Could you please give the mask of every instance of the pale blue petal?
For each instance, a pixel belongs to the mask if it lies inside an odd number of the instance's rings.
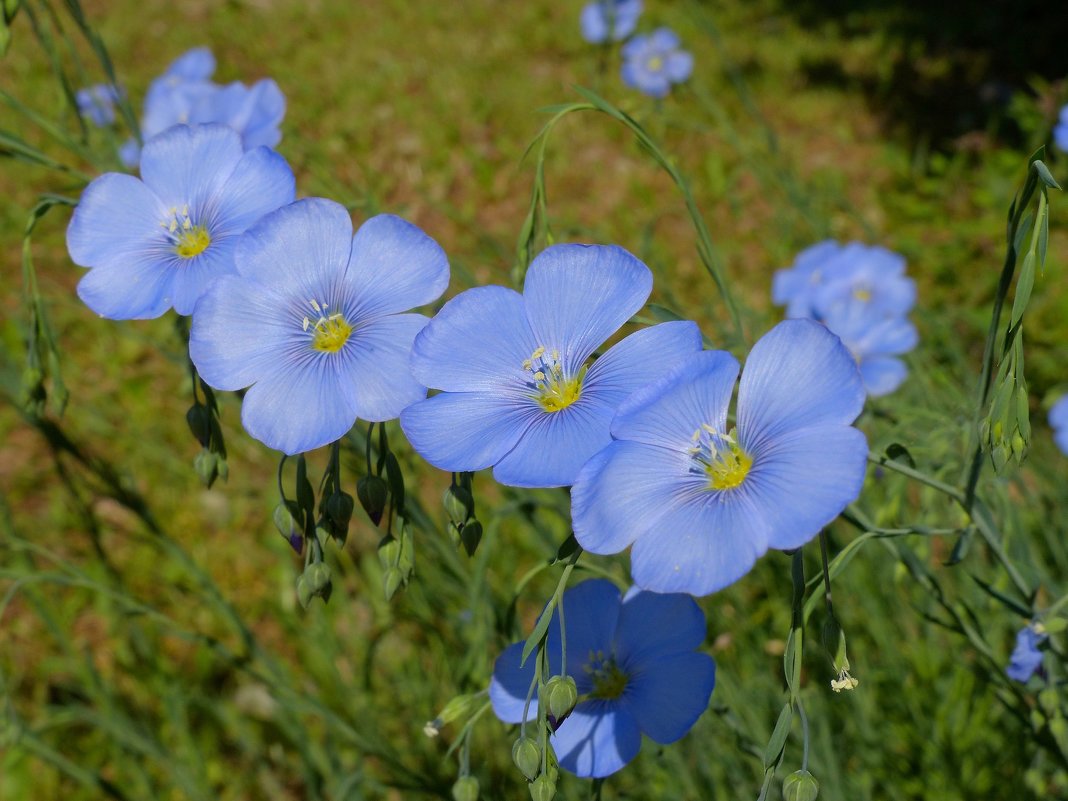
[[[678,48],[680,44],[679,38],[671,29],[664,27],[660,27],[648,35],[647,39],[650,49],[662,51],[670,51]]]
[[[643,306],[652,289],[652,274],[649,268],[625,250],[616,246],[562,244],[550,246],[534,259],[527,272],[524,291],[528,319],[540,345],[550,351],[559,350],[566,372],[573,374],[599,346]]]
[[[1059,428],[1068,427],[1068,393],[1056,401],[1049,409],[1048,418],[1049,425],[1053,428]]]
[[[785,431],[825,423],[851,424],[863,408],[865,393],[855,361],[839,339],[821,324],[806,320],[787,320],[777,325],[753,346],[740,382],[737,419],[739,435],[748,449],[757,448],[764,438],[773,438]]]
[[[169,65],[164,74],[165,78],[179,78],[183,80],[205,80],[211,77],[216,67],[216,60],[208,47],[199,47],[188,50]]]
[[[632,588],[624,599],[616,629],[615,652],[621,668],[628,673],[645,672],[651,662],[676,653],[691,652],[704,642],[706,634],[706,622],[704,614],[690,595],[673,593],[663,594]]]
[[[126,263],[111,261],[104,265],[93,268],[82,278],[77,287],[77,294],[88,307],[99,315],[111,319],[149,319],[159,317],[172,307],[171,299],[173,271],[165,268],[154,258],[132,259]]]
[[[314,353],[300,360],[280,360],[272,372],[261,377],[245,394],[242,409],[242,424],[251,436],[272,448],[291,455],[312,450],[340,439],[355,424],[357,413],[349,376],[340,370],[338,361],[329,354]]]
[[[1054,441],[1057,446],[1064,454],[1068,455],[1068,427],[1065,427],[1058,430],[1054,433]]]
[[[291,328],[277,311],[284,303],[272,288],[233,276],[224,276],[218,280],[198,302],[192,320],[189,344],[189,354],[200,376],[213,388],[229,391],[242,389],[275,370],[281,355],[287,351],[292,338]]]
[[[658,743],[667,744],[677,741],[688,732],[707,708],[715,682],[715,663],[708,655],[691,651],[687,653],[676,653],[648,662],[640,672],[632,673],[622,700],[643,733]]]
[[[411,445],[424,459],[440,469],[451,471],[476,471],[494,465],[512,448],[529,426],[535,413],[542,413],[532,404],[518,404],[514,398],[491,392],[471,392],[467,393],[443,393],[410,405],[400,413],[400,424]]]
[[[353,396],[358,417],[370,422],[382,422],[396,418],[404,408],[425,398],[427,389],[411,375],[408,365],[412,342],[429,320],[425,316],[417,314],[397,314],[378,318],[356,328],[352,333],[343,351],[346,360],[350,383],[348,390]]]
[[[243,153],[239,138],[235,132],[223,126],[208,125],[204,126],[174,126],[146,142],[142,151],[140,167],[142,180],[163,202],[165,206],[180,209],[187,205],[191,208],[208,210],[240,160]]]
[[[281,132],[279,127],[285,115],[286,101],[283,93],[275,81],[270,79],[262,79],[251,87],[253,110],[241,131],[243,145],[247,150],[259,146],[275,147],[281,141]]]
[[[139,180],[131,176],[117,173],[108,173],[92,181],[83,192],[67,230],[67,247],[73,262],[84,267],[93,267],[104,264],[122,265],[130,261],[146,257],[154,244],[163,240],[160,224],[165,218],[166,208],[156,195]]]
[[[636,585],[655,592],[684,592],[697,596],[706,595],[726,587],[745,575],[767,548],[768,529],[757,506],[737,489],[720,493],[696,490],[687,503],[670,510],[647,532],[636,541],[631,551],[632,575]]]
[[[537,344],[527,321],[523,297],[514,291],[498,286],[486,286],[467,290],[446,303],[416,339],[412,353],[411,364],[413,375],[427,386],[448,391],[470,391],[494,389],[503,386],[522,387],[530,376],[523,370],[523,362],[535,351]]]
[[[271,285],[300,299],[310,317],[316,318],[310,302],[328,300],[325,295],[333,296],[342,283],[351,248],[352,226],[348,213],[339,203],[319,198],[309,198],[297,201],[267,215],[238,240],[234,256],[237,271],[242,276]]]
[[[618,701],[590,700],[579,704],[551,738],[551,743],[561,768],[583,778],[601,778],[617,772],[639,753],[641,742],[641,734],[632,714]]]
[[[501,484],[522,487],[558,487],[572,484],[585,462],[612,441],[608,430],[615,410],[612,406],[591,399],[582,398],[568,407],[553,413],[543,411],[536,404],[532,404],[536,412],[531,416],[529,425],[515,447],[497,463],[494,469],[494,478]]]
[[[907,366],[899,359],[892,357],[877,357],[863,359],[859,365],[860,372],[865,390],[871,397],[879,397],[895,391],[906,379],[908,372]]]
[[[234,243],[232,238],[225,238],[221,241],[215,239],[203,253],[188,259],[183,259],[175,255],[170,258],[168,270],[173,274],[171,296],[172,305],[177,313],[183,315],[191,315],[199,299],[207,290],[214,281],[226,275],[231,275],[236,272],[233,263],[233,249]]]
[[[738,370],[738,362],[725,351],[702,351],[685,358],[671,373],[627,398],[619,409],[611,427],[612,435],[619,439],[633,440],[660,447],[684,451],[692,445],[692,435],[706,423],[722,433],[726,425],[727,411]]]
[[[283,157],[266,148],[256,148],[244,154],[231,174],[215,205],[214,222],[211,233],[223,235],[242,233],[260,220],[263,216],[292,202],[295,198],[295,180],[292,171]]]
[[[580,17],[580,25],[583,38],[588,42],[595,44],[603,43],[608,39],[609,31],[603,8],[599,0],[595,0],[583,7]]]
[[[780,549],[797,548],[809,541],[859,495],[865,476],[868,448],[864,434],[853,427],[842,425],[821,425],[783,432],[773,438],[765,438],[759,449],[750,451],[754,463],[739,490],[750,497],[768,524],[768,546]]]
[[[693,69],[693,58],[692,54],[686,51],[675,51],[670,53],[665,57],[665,61],[663,69],[670,81],[676,83],[683,82],[689,78]]]
[[[690,321],[665,322],[636,332],[612,347],[592,364],[583,382],[583,398],[594,398],[612,407],[618,407],[627,396],[668,372],[689,355],[699,352],[702,346],[701,334],[696,324]]]
[[[358,317],[363,318],[405,311],[434,301],[443,293],[449,282],[449,267],[446,254],[436,242],[416,226],[394,215],[382,214],[368,219],[357,231],[353,240],[347,280],[352,286]]]
[[[489,697],[495,714],[503,723],[516,724],[522,722],[524,709],[527,709],[527,720],[536,720],[538,711],[538,692],[534,690],[528,708],[526,698],[535,674],[535,664],[536,660],[531,656],[521,668],[522,653],[525,643],[521,641],[510,645],[496,660],[489,690]]]
[[[616,441],[592,457],[579,472],[572,488],[572,520],[576,538],[585,550],[599,554],[619,553],[659,522],[680,495],[684,498],[693,482],[687,471],[691,461],[688,454],[629,441]]]

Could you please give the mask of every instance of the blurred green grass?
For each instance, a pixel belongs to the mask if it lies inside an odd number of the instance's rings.
[[[118,486],[145,496],[166,537],[152,533],[88,469],[61,455],[67,487],[47,444],[8,403],[0,407],[1,587],[13,594],[0,616],[5,638],[0,667],[8,713],[0,733],[0,798],[446,798],[456,766],[443,756],[456,728],[431,741],[420,730],[452,695],[485,687],[495,654],[529,627],[556,579],[551,570],[526,589],[514,627],[503,614],[516,580],[567,536],[563,493],[513,494],[479,478],[481,513],[491,524],[474,560],[454,552],[436,509],[448,477],[401,456],[433,523],[417,532],[417,580],[390,604],[382,600],[374,528],[360,516],[344,551],[332,553],[336,591],[329,605],[300,610],[292,591],[299,563],[271,527],[276,457],[241,432],[235,398],[222,402],[232,476],[227,484],[203,491],[190,467],[196,450],[182,419],[191,394],[172,320],[119,323],[94,318],[72,292],[80,273],[63,250],[64,212],[46,216],[34,241],[39,280],[58,334],[71,401],[61,425],[75,440],[116,465]],[[546,118],[537,109],[576,98],[572,84],[590,85],[642,121],[689,176],[754,339],[776,318],[768,299],[771,272],[819,237],[860,238],[903,252],[920,287],[921,350],[910,358],[914,377],[863,420],[873,445],[905,441],[918,461],[956,482],[967,450],[969,405],[1003,246],[1004,215],[1031,151],[1046,140],[1062,86],[1034,80],[1039,97],[1021,96],[953,139],[916,136],[898,105],[879,105],[894,84],[880,66],[912,52],[876,14],[864,25],[812,24],[777,3],[648,3],[645,25],[670,24],[696,54],[696,76],[660,107],[625,89],[576,32],[579,3],[283,2],[171,3],[118,1],[86,4],[135,102],[165,65],[188,47],[207,44],[219,58],[218,80],[276,78],[290,102],[280,150],[294,166],[301,195],[326,195],[349,205],[357,221],[381,209],[402,214],[429,231],[451,255],[454,293],[473,283],[506,283],[529,197],[533,168],[519,158]],[[980,614],[991,649],[1005,662],[1020,624],[980,591],[968,573],[995,580],[978,544],[962,567],[942,568],[953,542],[916,538],[867,542],[834,587],[860,689],[840,696],[829,692],[830,664],[817,647],[818,611],[806,651],[805,698],[813,730],[812,768],[827,799],[988,799],[1065,796],[1067,778],[1003,698],[996,671],[963,638],[924,619],[939,611],[903,565],[902,546],[914,552],[951,598]],[[739,585],[702,601],[719,670],[712,708],[681,743],[664,749],[648,741],[635,764],[606,783],[604,798],[756,798],[762,773],[760,756],[783,699],[781,654],[789,623],[789,559],[772,553]],[[658,275],[653,299],[698,320],[713,342],[723,342],[729,323],[697,257],[682,201],[620,125],[587,113],[565,121],[551,140],[545,176],[555,239],[620,243],[646,260]],[[1064,586],[1065,464],[1038,425],[1033,463],[1013,481],[988,481],[1015,552]],[[1068,297],[1059,278],[1066,243],[1059,197],[1054,197],[1049,263],[1034,298],[1026,333],[1034,413],[1064,382]],[[0,302],[5,374],[19,375],[24,315],[14,264],[27,211],[39,191],[67,189],[46,172],[7,162],[0,176],[0,226],[12,256]],[[51,117],[72,123],[22,15],[4,63],[3,88]],[[923,521],[959,526],[955,511],[933,496],[886,475],[867,488],[863,506],[879,524]],[[522,798],[527,791],[507,759],[512,735],[486,718],[476,733],[471,764],[488,798]],[[567,778],[560,797],[588,798],[588,783]],[[840,524],[831,539],[840,548],[856,533]],[[785,764],[800,762],[797,730]],[[1064,176],[1064,158],[1053,154],[1054,173]],[[0,128],[19,125],[5,108]],[[833,81],[814,68],[834,64]],[[625,558],[609,568],[625,578]]]

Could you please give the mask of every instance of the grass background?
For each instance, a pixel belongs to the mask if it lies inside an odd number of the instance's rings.
[[[546,119],[542,107],[578,99],[572,85],[590,86],[640,120],[690,179],[753,341],[778,318],[769,302],[770,276],[801,248],[828,236],[881,244],[905,255],[919,285],[922,346],[909,360],[914,374],[899,393],[872,404],[862,423],[875,450],[902,441],[926,470],[956,483],[969,453],[970,406],[1004,244],[1004,216],[1033,149],[1046,141],[1064,95],[1063,24],[1034,3],[1042,25],[1024,24],[1029,9],[997,3],[961,14],[911,3],[648,2],[642,26],[671,25],[695,55],[694,79],[659,104],[621,86],[617,52],[590,47],[578,35],[579,2],[169,2],[114,0],[85,4],[136,106],[150,80],[190,46],[209,45],[218,58],[217,81],[275,77],[289,100],[280,151],[294,167],[301,196],[324,195],[349,205],[357,222],[380,210],[402,214],[436,238],[451,256],[454,293],[476,283],[508,283],[534,175],[523,153]],[[449,478],[420,464],[394,436],[410,487],[428,512],[418,531],[416,580],[388,604],[382,597],[376,530],[357,512],[345,549],[331,549],[335,596],[302,611],[292,588],[302,565],[271,526],[277,456],[242,434],[235,397],[221,402],[230,459],[230,481],[205,491],[190,467],[197,448],[183,422],[191,391],[173,319],[121,323],[97,319],[73,294],[80,273],[63,250],[66,212],[49,212],[34,237],[33,253],[71,397],[63,416],[27,417],[19,404],[28,317],[18,275],[19,243],[29,209],[42,190],[78,194],[79,185],[52,172],[7,160],[0,175],[0,230],[6,243],[0,305],[4,404],[0,408],[0,632],[0,799],[447,798],[457,765],[445,752],[458,727],[431,741],[421,728],[452,696],[485,687],[495,654],[530,628],[559,571],[551,567],[522,592],[514,619],[507,612],[519,577],[544,560],[568,534],[563,493],[516,493],[477,479],[485,539],[472,560],[452,548],[437,501]],[[1068,779],[1032,690],[1010,685],[1000,673],[1024,621],[983,592],[973,577],[1006,586],[978,542],[950,569],[953,537],[866,539],[834,587],[859,689],[850,695],[830,693],[831,663],[819,647],[820,611],[808,629],[804,697],[811,724],[811,767],[827,799],[991,799],[1068,796]],[[711,709],[679,744],[663,749],[648,741],[635,763],[600,789],[603,798],[756,798],[762,777],[761,755],[784,699],[781,657],[790,623],[789,558],[772,552],[741,583],[702,601],[719,677]],[[658,276],[652,300],[698,320],[714,344],[723,343],[730,323],[700,263],[683,201],[626,130],[603,115],[584,113],[563,121],[550,140],[545,176],[554,241],[616,242],[642,257]],[[1066,384],[1063,202],[1053,196],[1050,257],[1025,324],[1036,443],[1027,467],[1010,477],[982,483],[1012,552],[1045,605],[1064,592],[1068,463],[1050,443],[1043,412]],[[16,17],[0,87],[62,126],[75,125],[23,12]],[[889,474],[873,472],[859,507],[878,524],[963,525],[947,501]],[[524,782],[507,759],[513,734],[487,716],[474,731],[470,762],[487,798],[526,798]],[[8,107],[0,125],[86,171]],[[800,729],[795,726],[780,776],[801,765]],[[560,798],[590,798],[591,783],[564,777]],[[936,623],[954,612],[971,622],[972,639]],[[843,523],[830,533],[836,553],[858,536]],[[88,147],[106,159],[112,143],[95,131]],[[626,579],[626,558],[594,562]],[[1066,177],[1064,155],[1047,158],[1056,177]],[[350,493],[362,460],[348,455]]]

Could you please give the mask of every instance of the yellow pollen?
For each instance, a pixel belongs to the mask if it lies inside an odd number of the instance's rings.
[[[650,71],[657,72],[663,68],[664,64],[663,58],[658,56],[654,56],[647,61],[647,67]]]
[[[302,327],[304,331],[312,330],[312,348],[325,353],[336,353],[345,345],[353,331],[352,327],[341,313],[327,314],[328,304],[311,300],[310,305],[320,315],[314,324],[305,316],[302,321]]]
[[[192,226],[187,217],[182,226],[181,232],[177,234],[176,239],[175,251],[179,257],[187,259],[195,257],[207,249],[211,242],[211,238],[204,226]]]
[[[872,294],[870,290],[863,288],[856,288],[853,293],[854,298],[863,302],[869,302],[872,298]]]
[[[624,693],[629,681],[629,676],[618,667],[614,658],[605,656],[603,651],[591,652],[589,656],[589,661],[582,669],[591,676],[593,687],[590,693],[591,697],[599,699],[614,699],[619,697]]]
[[[702,474],[708,479],[707,489],[720,491],[732,489],[742,485],[752,466],[752,458],[738,443],[733,430],[728,434],[719,433],[715,428],[704,423],[694,434],[691,439],[693,444],[686,449],[694,461],[691,471],[698,475]]]
[[[555,349],[550,352],[543,346],[539,346],[530,357],[522,362],[522,368],[529,375],[528,384],[534,391],[534,397],[542,408],[547,412],[557,412],[573,404],[581,395],[582,383],[586,370],[585,366],[576,376],[566,376],[560,360],[559,351]]]

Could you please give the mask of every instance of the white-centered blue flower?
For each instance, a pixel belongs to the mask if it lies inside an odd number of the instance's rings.
[[[505,485],[533,487],[563,486],[572,483],[584,461],[610,442],[609,425],[618,406],[630,393],[664,373],[678,361],[701,348],[700,332],[693,322],[663,323],[631,334],[589,364],[593,352],[643,306],[653,287],[650,269],[620,247],[570,244],[550,246],[530,264],[522,294],[496,285],[467,290],[448,302],[414,342],[411,370],[420,381],[443,392],[404,410],[399,421],[412,446],[431,464],[448,471],[474,471],[494,466],[494,477]]]
[[[621,75],[625,84],[653,97],[662,98],[669,94],[672,84],[683,82],[690,77],[693,67],[693,55],[687,51],[682,50],[678,36],[670,29],[662,27],[647,35],[635,36],[622,47],[623,62]]]
[[[245,152],[237,134],[227,127],[210,126],[177,126],[145,144],[140,179],[121,173],[108,173],[92,181],[84,191],[67,230],[67,246],[74,263],[91,269],[78,284],[78,295],[95,312],[111,319],[138,319],[158,317],[173,307],[179,314],[188,315],[210,283],[221,276],[234,272],[233,251],[237,238],[264,215],[294,200],[295,177],[283,158],[265,147]]]
[[[705,351],[690,357],[668,375],[625,400],[610,427],[614,441],[587,462],[572,487],[572,513],[575,536],[584,549],[597,554],[614,554],[633,544],[630,570],[637,586],[657,592],[685,592],[701,596],[726,587],[744,575],[768,548],[791,549],[804,545],[858,496],[864,479],[868,448],[864,435],[850,425],[863,408],[865,394],[855,362],[841,342],[822,325],[805,319],[781,322],[754,345],[740,381],[735,429],[727,425],[728,408],[739,371],[738,361],[724,351]]]
[[[658,594],[631,588],[624,597],[610,581],[593,578],[567,590],[562,597],[566,627],[567,674],[574,678],[580,701],[549,739],[561,768],[582,777],[604,777],[621,769],[638,754],[643,733],[657,743],[670,744],[686,734],[707,707],[715,682],[715,664],[710,656],[696,651],[705,638],[705,616],[690,596],[679,594]],[[523,641],[508,647],[496,661],[489,694],[495,714],[505,723],[521,723],[526,708],[528,721],[537,718],[538,699],[536,691],[528,708],[526,699],[534,674],[533,656],[520,668]],[[546,649],[551,673],[562,672],[558,613],[553,613]]]
[[[342,437],[359,418],[375,422],[393,419],[408,405],[425,397],[427,389],[410,374],[408,362],[412,341],[427,322],[425,315],[402,312],[438,299],[449,282],[448,258],[438,244],[416,226],[396,216],[384,214],[368,219],[353,236],[352,222],[344,206],[325,199],[302,199],[265,217],[240,240],[233,257],[237,273],[217,281],[196,307],[190,337],[189,354],[202,378],[218,390],[248,389],[242,404],[242,423],[251,436],[275,449],[291,455],[326,445]]]

